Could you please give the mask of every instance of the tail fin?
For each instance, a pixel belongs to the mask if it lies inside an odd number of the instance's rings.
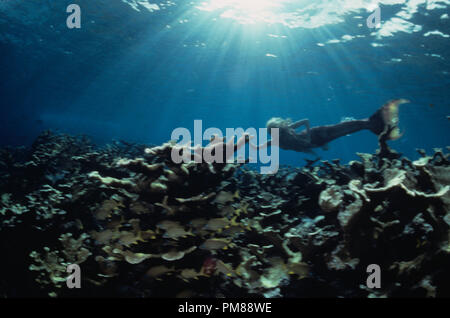
[[[399,139],[402,135],[398,126],[399,120],[398,111],[399,105],[410,102],[409,100],[403,99],[395,99],[387,102],[379,109],[369,118],[370,128],[371,131],[376,134],[379,135],[384,132],[389,128],[391,130],[389,134],[388,139],[393,140]]]

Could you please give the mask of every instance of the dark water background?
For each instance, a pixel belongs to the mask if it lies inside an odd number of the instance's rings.
[[[231,18],[220,18],[223,9],[209,12],[196,8],[202,1],[176,1],[159,4],[160,9],[152,12],[140,6],[140,12],[121,0],[24,1],[4,0],[0,2],[0,145],[28,145],[43,129],[54,129],[75,134],[89,134],[96,143],[101,144],[115,139],[158,144],[169,140],[172,130],[177,127],[193,128],[194,119],[203,119],[203,127],[234,128],[263,127],[271,116],[290,117],[294,119],[309,118],[312,126],[337,123],[344,117],[365,118],[391,98],[408,98],[412,103],[401,106],[400,127],[406,134],[399,140],[391,142],[392,147],[409,157],[416,158],[415,148],[431,149],[448,145],[450,105],[450,38],[444,36],[450,33],[449,4],[439,1],[440,7],[429,9],[424,1],[407,21],[422,28],[416,32],[399,32],[377,39],[365,22],[370,13],[366,9],[352,10],[340,16],[341,23],[324,23],[316,28],[290,27],[281,23],[242,24]],[[369,132],[361,132],[332,142],[328,151],[316,150],[323,159],[341,158],[344,162],[356,158],[355,152],[374,152],[377,147],[376,137]],[[82,10],[82,28],[69,30],[66,26],[66,6],[71,3],[78,3]],[[386,22],[405,9],[406,4],[381,5],[382,21]],[[281,151],[281,163],[302,164],[307,154]],[[338,43],[326,43],[345,35],[356,38]],[[305,1],[299,1],[285,8],[300,9]],[[423,35],[436,30],[445,35]]]

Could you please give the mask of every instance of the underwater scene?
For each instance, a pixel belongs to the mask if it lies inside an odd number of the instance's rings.
[[[78,298],[82,297],[254,299],[329,298],[450,298],[450,0],[161,0],[0,0],[0,298]],[[178,312],[201,312],[204,308],[186,304]],[[253,306],[242,304],[233,311],[256,311]]]

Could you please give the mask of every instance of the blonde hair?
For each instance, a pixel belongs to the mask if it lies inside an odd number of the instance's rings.
[[[267,121],[266,126],[268,128],[289,128],[289,126],[292,122],[292,120],[290,118],[286,119],[284,119],[280,117],[273,117]]]

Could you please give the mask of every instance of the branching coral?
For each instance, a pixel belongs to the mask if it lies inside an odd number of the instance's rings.
[[[39,284],[55,286],[58,290],[64,286],[67,278],[67,266],[71,264],[75,264],[79,265],[86,261],[91,254],[91,252],[83,246],[83,241],[88,238],[88,234],[83,234],[77,239],[72,238],[72,233],[61,234],[59,239],[63,249],[51,251],[49,247],[44,247],[44,252],[40,253],[36,251],[30,252],[30,256],[33,260],[34,264],[30,265],[29,270],[38,272],[38,276],[36,280]],[[56,296],[56,292],[50,292],[49,295]]]
[[[281,167],[275,175],[260,175],[250,168],[230,163],[172,162],[172,150],[180,150],[173,142],[150,148],[119,144],[95,150],[86,140],[61,136],[44,135],[26,155],[21,151],[22,162],[12,155],[0,169],[9,169],[2,184],[14,184],[19,176],[11,167],[40,166],[51,172],[52,177],[41,176],[32,182],[36,170],[24,170],[26,184],[9,188],[0,196],[0,242],[24,242],[19,250],[3,246],[17,263],[28,264],[36,285],[42,289],[41,295],[64,296],[73,295],[64,287],[67,263],[80,264],[85,278],[82,293],[95,295],[134,296],[250,296],[287,297],[331,295],[340,297],[355,296],[359,297],[421,295],[432,297],[447,296],[449,288],[443,282],[449,277],[450,253],[450,195],[449,184],[450,176],[448,155],[438,149],[431,157],[420,151],[422,158],[413,162],[403,157],[386,155],[386,149],[375,155],[359,154],[361,159],[343,166],[339,161],[311,163],[302,168]],[[382,290],[374,292],[360,285],[367,265],[377,263],[385,270]],[[203,149],[184,147],[188,151],[203,155],[207,149],[212,153],[228,145],[218,138]],[[0,270],[11,272],[20,270],[7,263],[0,265]]]

